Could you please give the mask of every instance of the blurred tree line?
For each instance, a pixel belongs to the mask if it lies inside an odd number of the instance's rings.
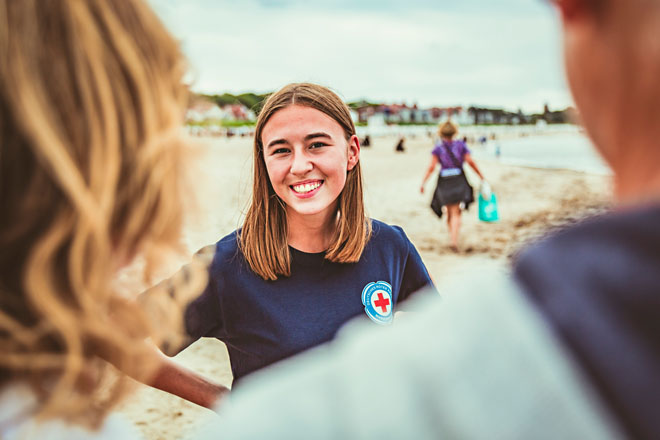
[[[214,94],[216,95],[197,94],[196,96],[209,100],[215,103],[220,107],[223,107],[227,105],[242,104],[246,106],[247,108],[253,110],[258,115],[266,98],[271,94],[269,93],[262,94],[248,93],[244,93],[239,95],[235,95],[228,93],[224,93],[220,95]]]

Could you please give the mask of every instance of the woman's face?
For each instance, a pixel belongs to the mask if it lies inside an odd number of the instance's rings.
[[[565,0],[556,3],[562,13],[564,57],[568,82],[575,102],[579,111],[582,124],[607,162],[614,167],[627,147],[619,142],[624,134],[619,128],[631,125],[626,121],[625,125],[620,123],[630,117],[638,108],[626,108],[631,101],[631,86],[639,75],[639,66],[634,62],[638,59],[626,40],[632,37],[625,30],[626,20],[622,14],[612,11],[615,6],[624,10],[632,7],[633,1],[619,2],[609,2],[607,13],[592,3],[581,0]]]
[[[335,212],[337,199],[345,185],[348,171],[357,165],[359,158],[359,144],[355,135],[346,141],[344,130],[334,119],[322,112],[313,108],[299,105],[292,105],[274,113],[263,128],[261,138],[264,149],[264,158],[269,178],[275,192],[287,206],[287,215],[301,215],[306,216],[329,215]]]
[[[580,112],[582,122],[597,146],[602,149],[611,133],[602,133],[610,124],[612,104],[615,98],[612,85],[616,84],[617,79],[614,74],[618,68],[613,64],[614,58],[611,49],[603,42],[595,20],[567,17],[564,23],[564,55],[567,78],[576,104]]]

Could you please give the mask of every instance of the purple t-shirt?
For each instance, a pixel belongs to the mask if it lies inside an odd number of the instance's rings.
[[[438,159],[443,170],[459,168],[463,165],[465,154],[471,154],[464,141],[458,140],[454,140],[452,141],[439,141],[435,146],[432,152]],[[448,152],[449,147],[455,158],[455,161]]]

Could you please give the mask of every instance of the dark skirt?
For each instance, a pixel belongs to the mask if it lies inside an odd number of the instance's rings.
[[[463,203],[466,210],[474,200],[473,189],[469,184],[464,174],[450,176],[439,176],[438,182],[434,194],[431,207],[438,216],[442,218],[442,206],[457,204]]]

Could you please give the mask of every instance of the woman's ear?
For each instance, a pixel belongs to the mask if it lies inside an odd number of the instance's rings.
[[[358,137],[356,135],[352,135],[348,143],[348,154],[347,171],[351,170],[356,166],[359,161],[360,151],[360,146]]]
[[[578,19],[584,18],[593,13],[593,0],[555,0],[553,1],[560,13],[563,23],[566,24]]]

